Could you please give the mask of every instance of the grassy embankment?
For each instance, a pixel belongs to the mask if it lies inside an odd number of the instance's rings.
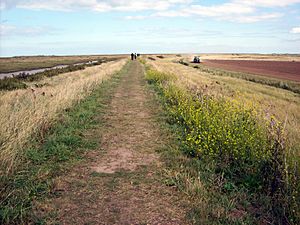
[[[216,76],[209,73],[205,73],[191,67],[183,66],[180,64],[170,62],[167,60],[157,60],[155,61],[148,61],[148,63],[158,70],[165,73],[172,73],[177,75],[181,82],[186,84],[190,88],[203,93],[215,96],[216,98],[221,97],[225,97],[230,99],[234,99],[245,105],[253,105],[267,117],[274,115],[281,121],[286,121],[286,131],[289,137],[289,143],[292,147],[292,154],[299,159],[300,155],[300,131],[299,127],[300,123],[300,95],[287,90],[257,83],[246,81],[239,78],[227,76]]]
[[[111,62],[98,66],[86,68],[85,70],[78,71],[59,75],[54,77],[46,78],[38,82],[37,88],[11,91],[7,91],[0,93],[0,120],[1,124],[0,131],[0,157],[1,173],[7,173],[13,170],[22,158],[23,149],[33,135],[42,137],[44,132],[51,126],[51,122],[59,117],[60,112],[70,107],[75,103],[87,96],[104,80],[109,78],[111,74],[119,70],[124,64],[126,60],[120,60],[115,62]]]
[[[22,152],[14,152],[20,159],[18,165],[14,165],[14,173],[6,174],[1,173],[1,191],[0,200],[1,204],[0,215],[0,220],[2,224],[38,223],[42,223],[40,216],[35,214],[34,208],[39,206],[37,205],[42,199],[51,194],[53,183],[53,179],[58,175],[60,175],[68,170],[69,166],[79,161],[85,150],[92,149],[99,145],[99,140],[88,135],[88,131],[99,125],[99,119],[104,111],[111,98],[114,88],[117,84],[120,76],[126,71],[126,66],[120,71],[107,80],[108,76],[120,69],[125,63],[111,63],[110,71],[106,68],[107,77],[102,77],[103,73],[93,75],[98,78],[88,79],[94,83],[93,88],[86,86],[88,81],[78,78],[81,85],[87,93],[80,93],[81,97],[75,100],[79,100],[93,91],[92,94],[74,106],[74,100],[64,93],[61,94],[66,97],[68,101],[67,105],[59,99],[55,102],[63,105],[55,117],[57,120],[50,122],[50,118],[45,118],[47,123],[47,129],[37,126],[40,132],[38,136],[32,136],[29,143],[23,148]],[[63,84],[70,89],[78,89],[80,85],[73,80]],[[43,105],[37,102],[45,110],[45,106],[53,109],[53,105]],[[59,77],[66,82],[70,75],[65,75],[65,77]],[[23,124],[23,129],[29,129],[28,124]],[[22,120],[22,118],[14,117],[14,119]],[[47,112],[52,113],[56,110],[49,112],[49,108]],[[55,87],[63,92],[59,87]],[[75,82],[75,86],[71,86]],[[38,110],[37,114],[41,113]]]
[[[171,168],[169,182],[185,192],[194,199],[195,205],[194,210],[191,214],[192,219],[200,223],[217,223],[233,224],[269,222],[275,224],[287,224],[288,222],[296,224],[299,220],[298,210],[299,206],[299,182],[299,172],[296,165],[297,161],[289,153],[290,147],[286,144],[287,138],[284,128],[285,124],[280,123],[275,117],[265,118],[263,114],[252,105],[245,105],[236,100],[211,94],[204,90],[199,89],[195,90],[178,76],[159,72],[155,70],[148,70],[146,77],[150,84],[154,84],[160,95],[168,113],[169,123],[176,128],[177,133],[180,138],[181,150],[188,158],[183,157],[180,152],[173,151],[173,155],[170,150],[165,152]]]

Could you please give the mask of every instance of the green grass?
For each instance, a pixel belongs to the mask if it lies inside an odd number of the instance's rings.
[[[167,185],[173,185],[188,194],[192,199],[196,199],[194,209],[190,215],[191,219],[200,224],[214,223],[223,224],[248,224],[259,223],[265,220],[275,224],[284,224],[288,223],[297,224],[299,217],[297,213],[299,193],[297,191],[299,187],[297,183],[299,176],[296,167],[292,164],[286,164],[285,159],[289,160],[287,153],[288,149],[284,144],[285,138],[282,132],[280,123],[272,119],[266,124],[262,123],[254,111],[245,108],[232,102],[222,99],[215,99],[208,96],[203,96],[192,93],[183,87],[175,84],[172,75],[163,74],[152,70],[148,70],[146,78],[155,88],[160,95],[161,101],[167,113],[167,121],[178,136],[180,149],[172,148],[164,151],[165,156],[172,171],[166,181]]]
[[[26,149],[26,155],[23,160],[23,166],[17,169],[13,175],[8,176],[2,175],[0,179],[1,188],[0,201],[1,205],[0,212],[0,224],[18,224],[41,223],[40,218],[36,218],[33,212],[34,202],[42,199],[51,194],[52,187],[54,178],[68,170],[68,168],[82,159],[82,153],[90,149],[94,149],[99,145],[99,141],[97,137],[87,136],[88,131],[100,126],[101,120],[100,119],[111,99],[114,89],[117,85],[120,77],[126,68],[126,65],[123,70],[114,76],[109,80],[101,84],[90,96],[61,115],[61,119],[44,135],[44,139],[35,138],[30,146]]]

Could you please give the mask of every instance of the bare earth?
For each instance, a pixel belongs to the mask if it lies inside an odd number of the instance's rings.
[[[57,214],[59,224],[184,224],[188,224],[185,220],[186,212],[183,208],[186,203],[182,196],[171,187],[164,186],[162,179],[163,163],[159,160],[159,155],[155,151],[165,142],[155,121],[153,103],[149,103],[150,93],[145,87],[143,67],[137,62],[131,62],[126,73],[122,77],[104,117],[104,126],[97,129],[92,135],[97,135],[101,141],[101,149],[89,152],[83,162],[73,168],[70,173],[60,177],[56,180],[56,187],[57,197],[47,201],[46,207]]]
[[[219,68],[235,71],[252,73],[272,77],[287,80],[300,81],[300,62],[293,61],[287,62],[289,61],[265,61],[243,60],[206,60],[203,65]]]

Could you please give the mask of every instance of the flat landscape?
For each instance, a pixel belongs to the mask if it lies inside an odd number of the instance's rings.
[[[1,0],[0,9],[0,225],[210,225],[300,225],[300,9],[300,0],[150,0],[65,0]]]
[[[70,65],[78,63],[83,63],[96,60],[102,60],[116,58],[121,58],[125,56],[119,55],[115,55],[113,56],[109,55],[103,56],[105,55],[82,55],[80,56],[29,56],[7,57],[0,57],[0,73],[4,73],[21,71],[37,69],[44,68],[52,67],[60,65]]]
[[[248,60],[261,61],[259,60],[266,61],[300,61],[300,55],[298,54],[207,54],[203,53],[205,54],[200,54],[204,60]]]
[[[268,76],[285,80],[289,80],[296,81],[300,82],[300,61],[281,61],[277,60],[273,61],[269,60],[268,61],[256,60],[248,60],[206,60],[202,63],[207,66],[212,67],[241,72],[250,73],[261,75]]]
[[[190,63],[192,55],[178,54],[152,54],[139,56],[135,61],[124,55],[100,56],[106,60],[101,63],[84,67],[75,67],[74,71],[54,70],[24,77],[7,78],[0,81],[4,85],[0,93],[0,129],[1,207],[0,216],[2,224],[26,223],[65,224],[214,224],[218,223],[225,224],[287,224],[300,218],[297,213],[298,203],[300,144],[300,99],[297,72],[298,62],[279,61],[272,55],[274,61],[232,60],[206,60],[201,64]],[[45,56],[25,58],[28,64],[32,58],[35,66],[42,67]],[[24,59],[6,58],[6,62],[12,60],[10,67],[15,68]],[[67,63],[64,58],[54,63]],[[72,56],[72,60],[78,60],[82,56]],[[84,56],[91,60],[95,56]]]

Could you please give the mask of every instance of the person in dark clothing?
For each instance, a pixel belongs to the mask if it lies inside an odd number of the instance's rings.
[[[137,54],[135,52],[134,57],[136,61],[137,58]]]
[[[134,60],[134,55],[135,54],[131,53],[131,60]]]

